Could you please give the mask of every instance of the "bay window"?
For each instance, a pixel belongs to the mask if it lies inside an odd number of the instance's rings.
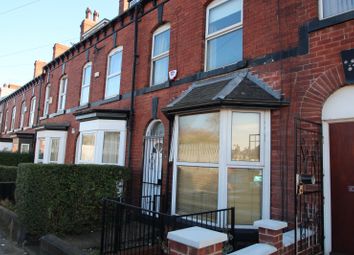
[[[65,155],[67,135],[67,131],[59,130],[48,130],[44,129],[37,132],[37,139],[35,153],[35,158],[34,162],[37,163],[45,163],[43,164],[54,163],[63,164],[65,160]]]
[[[250,227],[256,219],[269,218],[269,192],[270,130],[270,111],[221,110],[221,111],[191,115],[177,116],[174,131],[174,138],[177,143],[174,149],[173,200],[172,212],[178,214],[186,214],[235,207],[235,218],[236,224]]]
[[[91,76],[92,65],[91,62],[85,65],[83,69],[82,79],[81,94],[80,101],[80,105],[84,105],[88,103],[89,101],[90,88]]]
[[[121,74],[122,62],[122,57],[123,47],[119,47],[115,49],[108,55],[107,77],[106,81],[105,98],[108,98],[113,97],[119,95],[120,91]]]
[[[243,4],[243,0],[216,0],[210,4],[207,9],[206,36],[206,62],[205,60],[206,71],[218,68],[232,64],[242,60],[243,54],[243,44],[242,42],[243,38],[242,34]]]
[[[151,64],[151,85],[155,85],[160,84],[167,81],[168,79],[169,54],[170,46],[170,25],[164,25],[155,31],[153,35],[153,40]]]
[[[124,165],[125,159],[125,151],[126,129],[126,121],[120,120],[116,120],[96,119],[98,120],[87,121],[80,123],[80,135],[77,144],[77,148],[76,163],[87,164],[103,164]]]
[[[354,10],[354,1],[352,0],[319,0],[320,6],[320,14],[321,18],[327,18],[331,17],[347,12]]]

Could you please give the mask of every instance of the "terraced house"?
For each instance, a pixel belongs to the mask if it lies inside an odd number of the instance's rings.
[[[353,172],[354,82],[352,71],[354,67],[354,2],[347,0],[290,0],[286,1],[240,0],[148,0],[134,1],[120,0],[120,14],[112,20],[98,20],[98,13],[87,10],[82,26],[81,41],[69,48],[56,43],[52,62],[43,65],[43,72],[11,95],[0,100],[1,132],[0,144],[11,143],[14,151],[34,151],[36,163],[75,163],[116,164],[129,166],[133,174],[129,188],[130,202],[143,208],[158,211],[167,211],[172,214],[187,214],[235,207],[236,241],[251,242],[257,240],[257,230],[252,226],[255,220],[272,218],[287,221],[297,237],[317,251],[350,253],[354,252],[351,242],[354,236]],[[304,248],[300,245],[295,249],[299,252]]]

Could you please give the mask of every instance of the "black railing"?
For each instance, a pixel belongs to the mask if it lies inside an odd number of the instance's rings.
[[[186,215],[170,215],[150,210],[145,209],[117,201],[113,199],[103,199],[102,233],[101,240],[101,255],[115,254],[119,255],[124,254],[154,254],[158,255],[167,253],[167,232],[193,226],[198,226],[228,234],[229,240],[227,245],[225,246],[227,250],[232,251],[234,246],[234,237],[233,239],[235,221],[234,216],[234,208],[197,213]]]

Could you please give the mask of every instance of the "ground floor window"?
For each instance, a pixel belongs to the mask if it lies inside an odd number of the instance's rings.
[[[269,182],[270,140],[270,111],[258,111],[230,110],[232,109],[191,115],[180,115],[175,118],[174,135],[174,150],[173,201],[172,212],[178,214],[186,214],[235,207],[235,219],[237,225],[251,226],[256,219],[269,218],[270,187]]]
[[[30,144],[23,143],[22,145],[21,143],[20,152],[21,153],[29,153],[30,151]]]
[[[80,123],[80,134],[77,146],[77,163],[107,164],[124,165],[125,153],[126,125],[126,121],[118,120],[94,120]]]
[[[53,131],[46,130],[42,131],[37,131],[37,139],[35,153],[35,163],[57,163],[59,164],[64,163],[65,159],[66,144],[67,136],[67,131]]]

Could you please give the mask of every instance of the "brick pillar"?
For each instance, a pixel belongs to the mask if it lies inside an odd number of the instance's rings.
[[[260,220],[255,222],[254,221],[254,226],[258,227],[259,229],[259,242],[261,243],[265,243],[274,246],[278,251],[282,249],[283,247],[283,230],[287,227],[287,223],[285,222],[273,220]]]
[[[169,254],[172,255],[222,255],[223,243],[228,239],[226,234],[198,227],[193,227],[185,229],[174,231],[168,233],[169,247]]]

